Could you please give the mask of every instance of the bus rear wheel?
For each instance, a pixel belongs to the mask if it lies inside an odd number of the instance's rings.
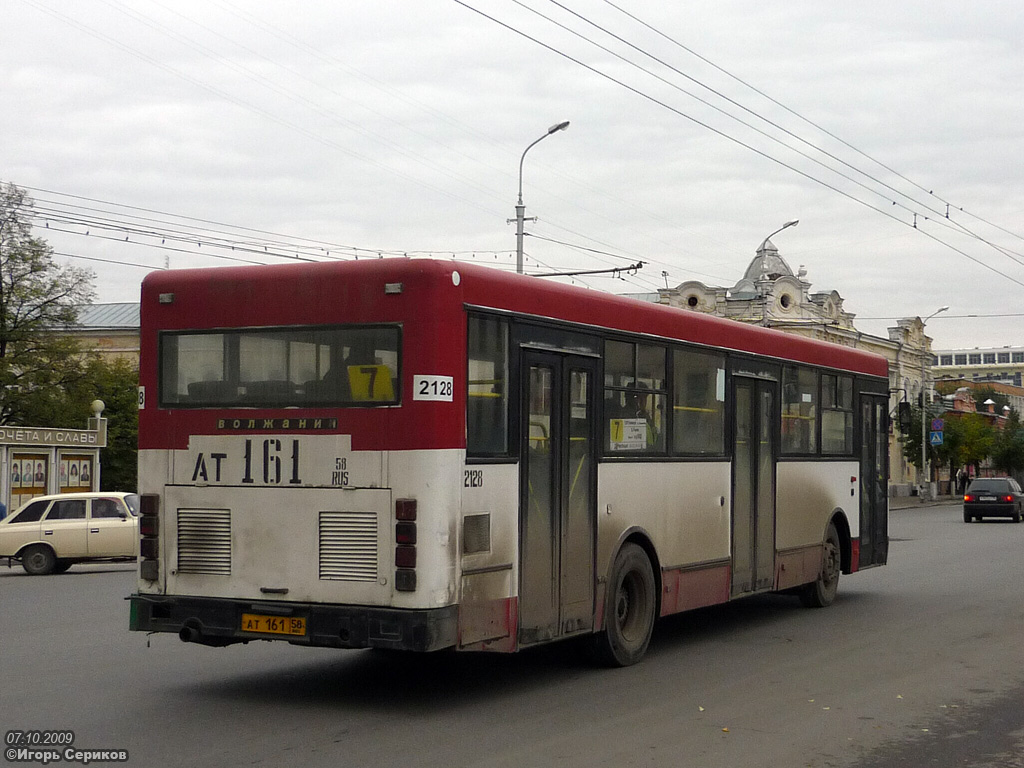
[[[836,597],[841,569],[841,546],[838,532],[834,524],[830,523],[827,530],[823,547],[822,566],[817,580],[804,586],[799,592],[800,600],[804,606],[814,608],[826,607],[832,603]]]
[[[656,584],[652,565],[645,551],[637,544],[627,543],[622,548],[615,559],[606,594],[605,609],[605,631],[594,637],[596,655],[599,661],[609,666],[627,666],[638,662],[646,652],[653,630],[657,602],[656,597]]]

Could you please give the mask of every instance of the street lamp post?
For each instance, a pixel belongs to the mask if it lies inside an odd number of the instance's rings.
[[[922,342],[921,365],[922,372],[921,393],[922,431],[921,435],[922,461],[921,465],[924,478],[921,488],[920,494],[922,501],[927,498],[930,485],[930,476],[927,458],[926,425],[927,418],[926,405],[926,365],[927,349],[925,349],[925,327],[928,321],[940,313],[948,310],[950,306],[943,306],[924,319],[922,323]]]
[[[790,220],[764,238],[756,253],[757,256],[763,253],[770,238],[787,228],[795,226],[799,223],[799,220]],[[768,326],[767,307],[768,309],[768,294],[766,289],[763,289],[762,296],[762,311],[761,326]],[[762,259],[761,266],[761,274],[760,279],[764,279],[767,272],[767,266]]]
[[[762,243],[759,247],[756,253],[760,253],[765,249],[766,245],[770,238],[787,228],[795,226],[799,223],[799,220],[791,220],[784,223],[781,227],[774,231],[766,237],[764,239]]]
[[[522,178],[523,162],[528,151],[534,146],[548,136],[556,132],[565,130],[570,125],[569,121],[564,121],[550,127],[546,133],[526,147],[521,157],[519,168],[518,200],[515,207],[516,215],[517,261],[516,265],[518,274],[523,274],[523,247],[525,212],[522,193]]]

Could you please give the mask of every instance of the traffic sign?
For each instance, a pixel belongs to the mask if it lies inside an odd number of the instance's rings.
[[[933,446],[938,446],[943,444],[944,433],[941,431],[930,431],[930,444]]]
[[[941,432],[944,428],[944,420],[941,418],[937,418],[932,420],[931,425],[931,430]]]

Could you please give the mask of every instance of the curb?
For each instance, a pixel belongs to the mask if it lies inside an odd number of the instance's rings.
[[[890,499],[888,507],[890,511],[896,510],[913,509],[960,503],[962,500],[962,496],[941,496],[934,499],[922,500],[917,497],[899,497]]]

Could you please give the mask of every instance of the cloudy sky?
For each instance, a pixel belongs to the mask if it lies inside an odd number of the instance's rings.
[[[528,151],[522,191],[530,222],[525,247],[528,272],[605,269],[646,262],[636,275],[576,277],[592,289],[636,293],[693,279],[729,287],[739,279],[763,238],[791,218],[801,222],[772,239],[794,270],[804,264],[813,291],[838,290],[862,331],[881,334],[901,316],[926,316],[948,304],[927,326],[935,347],[1024,345],[1024,15],[1017,0],[862,2],[695,0],[681,4],[635,0],[357,0],[299,3],[229,0],[11,0],[0,26],[0,177],[27,188],[36,199],[39,230],[63,260],[95,270],[99,301],[135,301],[145,272],[159,268],[408,253],[514,268],[514,209],[521,152],[555,122],[572,124]]]

